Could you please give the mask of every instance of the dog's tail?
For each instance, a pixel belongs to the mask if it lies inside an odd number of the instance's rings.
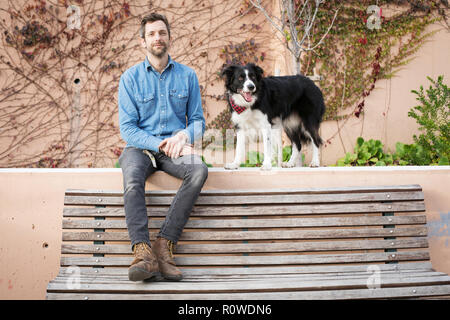
[[[323,143],[323,141],[319,134],[319,132],[320,122],[316,121],[311,117],[302,120],[302,128],[300,132],[300,139],[302,143],[306,145],[310,143],[312,141],[318,147],[320,147]]]
[[[311,114],[315,115],[316,121],[321,122],[326,109],[322,92],[320,89],[311,79],[307,78],[308,86],[304,92],[305,95],[309,101],[312,105],[313,109],[314,112]]]

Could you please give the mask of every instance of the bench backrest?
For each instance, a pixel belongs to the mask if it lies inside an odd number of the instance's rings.
[[[325,265],[338,265],[349,266],[372,263],[399,263],[429,260],[424,195],[419,185],[402,186],[360,187],[317,189],[233,190],[229,191],[206,190],[201,193],[176,249],[175,257],[177,265],[187,268],[221,268],[250,267],[277,267],[289,270],[300,267],[318,270]],[[65,197],[61,267],[66,268],[70,266],[87,267],[96,271],[127,269],[132,260],[131,249],[126,226],[122,192],[74,190],[67,190]],[[146,193],[151,239],[155,238],[176,191],[150,191]]]

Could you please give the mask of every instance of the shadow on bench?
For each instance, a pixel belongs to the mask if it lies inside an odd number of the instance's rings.
[[[353,299],[433,297],[450,295],[450,277],[430,268],[424,198],[420,185],[401,186],[357,187],[323,189],[223,190],[205,190],[200,196],[176,248],[175,257],[177,265],[182,268],[184,279],[180,282],[132,282],[128,280],[127,268],[133,260],[125,221],[122,192],[75,190],[67,190],[65,197],[61,266],[59,275],[48,284],[47,299]],[[146,193],[151,237],[152,242],[160,227],[175,191],[151,191]]]

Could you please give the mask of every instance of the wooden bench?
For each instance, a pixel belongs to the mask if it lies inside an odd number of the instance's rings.
[[[316,299],[350,299],[440,297],[450,296],[450,276],[432,269],[428,248],[424,196],[419,184],[402,186],[356,187],[322,189],[250,190],[205,190],[200,196],[177,246],[175,256],[177,265],[182,268],[184,279],[179,282],[132,282],[128,280],[127,269],[133,259],[125,222],[122,192],[67,190],[65,197],[60,272],[48,285],[47,299]],[[152,242],[160,227],[175,191],[151,191],[146,193]]]

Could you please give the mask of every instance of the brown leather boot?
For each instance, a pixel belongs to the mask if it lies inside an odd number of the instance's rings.
[[[153,249],[158,261],[160,273],[165,279],[173,281],[178,281],[182,279],[182,274],[180,270],[176,266],[174,261],[173,256],[174,243],[171,241],[161,237],[158,237],[153,245]]]
[[[160,275],[158,263],[156,257],[147,243],[140,242],[136,244],[133,249],[133,253],[135,258],[131,264],[128,270],[129,280],[134,281],[140,281],[152,278]]]

